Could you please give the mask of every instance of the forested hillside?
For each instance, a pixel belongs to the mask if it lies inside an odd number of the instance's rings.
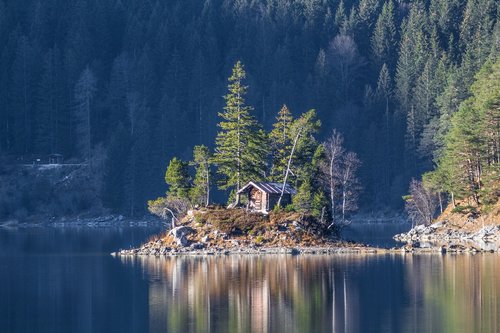
[[[445,149],[445,137],[462,102],[471,96],[470,88],[476,74],[487,60],[496,58],[500,51],[500,6],[498,0],[427,0],[405,1],[359,0],[224,0],[161,1],[145,0],[0,0],[0,157],[9,163],[16,163],[52,153],[60,153],[76,162],[106,159],[104,165],[90,165],[103,170],[102,198],[105,206],[121,213],[140,214],[145,211],[147,200],[166,193],[162,179],[168,162],[174,155],[188,160],[194,145],[213,145],[231,68],[240,59],[246,67],[248,90],[247,103],[255,108],[253,113],[266,130],[270,130],[279,110],[285,103],[295,117],[314,107],[323,125],[320,137],[325,138],[335,128],[344,135],[347,148],[357,153],[362,163],[360,172],[364,189],[363,207],[400,207],[410,179],[432,169]]]

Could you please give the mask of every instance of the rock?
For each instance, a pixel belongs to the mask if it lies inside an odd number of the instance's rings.
[[[280,225],[278,225],[277,230],[280,232],[284,232],[288,230],[287,226],[284,224]]]
[[[207,235],[201,238],[201,242],[206,243],[210,240],[209,236]]]
[[[200,250],[205,248],[205,244],[201,243],[195,243],[191,245],[192,249],[196,250]]]
[[[180,246],[185,247],[189,245],[189,242],[185,236],[183,234],[183,236],[176,238],[176,242],[178,246]]]
[[[193,232],[193,229],[185,226],[180,226],[172,229],[169,233],[177,240],[177,238],[180,238],[189,234]]]
[[[233,246],[239,246],[239,242],[236,240],[232,240],[231,242]]]

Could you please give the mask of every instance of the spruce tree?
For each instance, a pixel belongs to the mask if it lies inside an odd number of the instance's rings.
[[[276,118],[276,121],[273,125],[273,129],[269,135],[272,152],[272,165],[270,175],[270,179],[278,182],[282,181],[286,171],[287,163],[292,144],[291,137],[291,127],[293,123],[293,117],[286,105],[283,105]]]
[[[212,177],[210,168],[211,166],[211,155],[209,150],[207,146],[202,145],[198,146],[195,146],[193,152],[193,161],[190,162],[190,165],[195,167],[195,176],[193,182],[193,187],[191,188],[190,195],[191,199],[194,204],[208,206],[210,202],[210,188],[212,181]]]
[[[188,172],[188,163],[185,162],[175,157],[170,161],[170,162],[166,171],[165,176],[165,181],[169,186],[167,197],[178,199],[187,199],[189,195],[190,187],[190,180]]]
[[[218,114],[223,120],[217,125],[221,128],[216,137],[216,146],[213,161],[217,166],[217,172],[222,176],[219,180],[219,189],[232,189],[235,193],[243,186],[245,182],[252,180],[261,180],[265,178],[267,147],[265,141],[265,135],[260,125],[251,114],[253,108],[245,103],[245,97],[248,87],[243,84],[246,74],[242,63],[237,61],[229,78],[228,93],[224,98],[227,102],[223,112]]]
[[[396,43],[396,29],[394,21],[394,3],[391,1],[384,3],[382,10],[377,20],[373,34],[371,39],[372,51],[375,60],[377,64],[388,63],[392,63],[394,51],[394,47]]]
[[[76,103],[75,110],[75,119],[77,123],[78,145],[81,157],[85,158],[91,169],[92,167],[92,159],[91,155],[92,141],[92,113],[94,98],[97,90],[96,85],[96,78],[88,65],[82,73],[75,87],[75,99]]]

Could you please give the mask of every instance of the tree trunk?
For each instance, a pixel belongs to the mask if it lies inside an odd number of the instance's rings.
[[[206,197],[206,202],[205,207],[208,207],[210,200],[210,166],[207,166],[206,174],[207,172],[206,183],[207,188]]]
[[[302,128],[300,128],[294,140],[294,142],[288,161],[284,179],[279,199],[277,203],[277,207],[281,205],[282,198],[284,194],[286,183],[287,185],[287,180],[290,170],[291,163],[296,147],[299,138],[301,134]]]
[[[335,195],[334,191],[335,191],[334,181],[333,166],[335,157],[333,155],[330,160],[330,191],[331,211],[331,215],[332,221],[334,224],[335,220]]]
[[[443,205],[442,201],[441,192],[438,192],[438,195],[440,210],[441,215],[443,212]]]

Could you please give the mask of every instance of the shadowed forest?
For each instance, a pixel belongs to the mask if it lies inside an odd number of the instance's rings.
[[[476,74],[487,61],[497,56],[500,49],[499,3],[494,0],[343,1],[331,0],[250,0],[228,1],[204,0],[189,1],[117,0],[108,1],[86,0],[65,1],[61,0],[0,0],[0,165],[29,164],[36,158],[58,152],[70,163],[86,163],[91,171],[97,197],[93,199],[114,212],[130,215],[144,214],[147,200],[165,194],[163,179],[168,161],[175,156],[189,160],[194,145],[204,144],[212,147],[218,130],[219,114],[223,109],[228,77],[235,62],[240,59],[246,68],[247,104],[254,107],[253,114],[268,131],[284,103],[295,117],[314,108],[323,125],[319,138],[325,139],[334,127],[343,134],[348,149],[357,153],[362,162],[359,175],[364,189],[360,206],[366,210],[383,207],[389,210],[401,208],[411,178],[433,169],[445,144],[444,138],[461,103],[471,96],[470,89]],[[0,217],[13,213],[4,207]]]

